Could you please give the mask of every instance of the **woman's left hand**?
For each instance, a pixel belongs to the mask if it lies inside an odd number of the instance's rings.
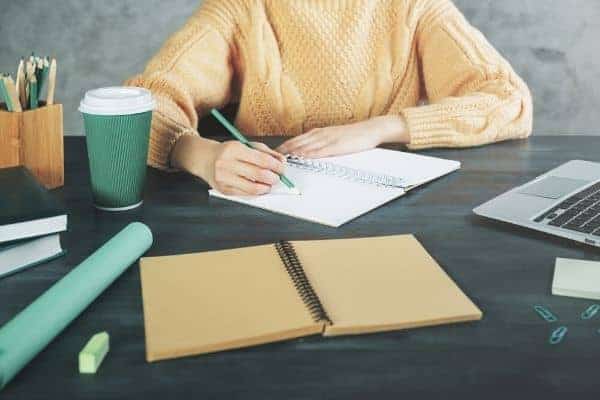
[[[278,147],[277,151],[283,154],[291,154],[308,158],[320,158],[354,153],[374,148],[381,144],[393,142],[407,144],[409,139],[404,120],[401,116],[387,115],[351,124],[312,129],[308,132],[288,140]]]

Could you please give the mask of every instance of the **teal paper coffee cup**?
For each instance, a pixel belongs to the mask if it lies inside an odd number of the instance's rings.
[[[154,101],[149,91],[141,88],[133,87],[109,87],[88,91],[82,100],[79,109],[83,116],[89,162],[91,183],[94,205],[101,210],[112,211],[122,211],[132,209],[141,205],[146,174],[146,166]]]

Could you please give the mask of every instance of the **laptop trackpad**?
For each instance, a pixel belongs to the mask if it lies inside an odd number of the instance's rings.
[[[519,193],[529,195],[551,199],[558,199],[572,192],[581,187],[588,185],[589,181],[552,176],[549,176],[520,190]]]

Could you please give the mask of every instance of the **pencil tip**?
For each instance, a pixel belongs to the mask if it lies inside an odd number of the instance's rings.
[[[300,195],[302,194],[300,190],[299,189],[294,187],[290,189],[290,193],[294,194],[295,195]]]

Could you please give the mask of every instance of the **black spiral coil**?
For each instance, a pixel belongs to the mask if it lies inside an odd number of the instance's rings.
[[[299,295],[309,311],[315,322],[325,322],[331,325],[331,321],[320,300],[309,282],[293,246],[289,241],[280,241],[275,244],[276,249]]]

